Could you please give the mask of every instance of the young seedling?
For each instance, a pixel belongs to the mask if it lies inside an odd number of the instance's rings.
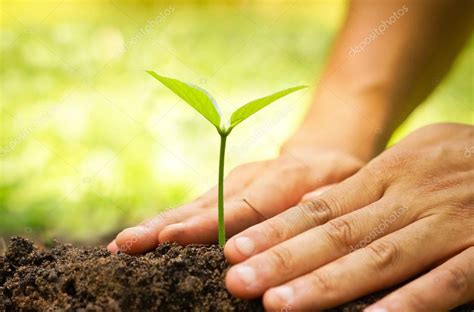
[[[215,100],[204,90],[194,85],[170,78],[159,75],[153,71],[146,71],[151,75],[172,91],[196,110],[216,128],[220,136],[219,172],[218,175],[218,240],[220,246],[224,246],[226,239],[225,235],[224,212],[224,188],[223,183],[226,140],[228,136],[235,127],[243,121],[258,111],[275,101],[293,92],[308,87],[306,86],[298,86],[286,89],[261,98],[257,99],[246,104],[234,111],[228,121],[222,120],[220,110]]]

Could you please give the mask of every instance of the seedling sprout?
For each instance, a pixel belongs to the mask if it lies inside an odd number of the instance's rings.
[[[218,175],[218,241],[220,246],[224,246],[226,240],[224,218],[224,169],[226,141],[228,136],[235,127],[243,121],[263,108],[277,100],[291,93],[307,87],[302,85],[286,89],[252,101],[242,106],[232,113],[230,120],[222,120],[220,110],[215,100],[204,90],[194,85],[170,78],[159,75],[153,71],[146,71],[152,76],[163,84],[196,110],[216,128],[220,136],[219,170]]]

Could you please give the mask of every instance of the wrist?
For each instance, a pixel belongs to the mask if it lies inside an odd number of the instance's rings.
[[[343,88],[339,88],[334,91],[325,88],[314,96],[314,102],[306,118],[299,129],[282,147],[281,152],[298,150],[303,149],[330,150],[343,152],[351,155],[365,162],[372,158],[383,150],[393,130],[390,120],[390,107],[385,99],[374,92],[369,90],[362,92],[349,92]]]

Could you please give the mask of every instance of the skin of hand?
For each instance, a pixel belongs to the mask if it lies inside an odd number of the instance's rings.
[[[434,88],[448,70],[470,33],[473,1],[457,1],[436,0],[409,2],[406,14],[361,52],[354,55],[350,55],[351,47],[358,46],[381,20],[389,17],[404,6],[405,2],[400,0],[380,1],[354,0],[350,6],[347,19],[334,45],[311,106],[302,125],[283,147],[281,156],[276,159],[242,165],[231,172],[226,180],[226,225],[227,235],[232,235],[267,218],[274,216],[297,203],[305,193],[312,189],[339,182],[354,173],[366,162],[383,149],[392,132],[398,125]],[[215,242],[217,236],[216,201],[217,192],[214,188],[193,202],[150,219],[135,227],[123,230],[107,248],[112,252],[140,253],[152,249],[160,242],[172,240],[182,244]],[[439,53],[425,53],[435,50]]]
[[[273,216],[298,203],[304,194],[315,188],[329,184],[339,182],[356,172],[364,164],[358,158],[340,151],[318,150],[312,149],[300,149],[295,155],[287,151],[277,158],[270,160],[244,164],[232,170],[225,180],[225,216],[226,232],[229,237],[249,227]],[[140,253],[155,248],[160,242],[173,241],[183,244],[196,243],[214,243],[217,238],[217,192],[214,188],[192,202],[176,209],[171,210],[146,221],[135,227],[123,230],[107,248],[112,252],[120,251],[133,254]]]
[[[279,311],[285,308],[297,311],[313,311],[338,305],[364,295],[399,283],[421,273],[425,273],[371,306],[366,311],[444,311],[474,299],[474,194],[472,190],[474,179],[474,157],[464,152],[474,145],[474,127],[460,124],[435,124],[418,130],[371,161],[356,174],[321,194],[305,201],[262,223],[254,226],[231,238],[225,246],[225,254],[231,263],[237,263],[226,274],[226,285],[230,292],[239,297],[251,299],[262,295],[266,310]]]

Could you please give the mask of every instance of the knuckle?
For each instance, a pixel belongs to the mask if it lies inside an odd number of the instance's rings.
[[[369,163],[366,167],[362,168],[360,172],[361,176],[365,178],[369,178],[377,183],[385,183],[388,178],[388,174],[390,173],[386,165],[383,161],[377,159]]]
[[[287,226],[281,224],[274,219],[270,219],[264,223],[264,227],[262,232],[268,237],[270,237],[275,240],[279,242],[284,240],[288,237]]]
[[[406,171],[408,163],[410,163],[410,159],[416,159],[411,152],[404,150],[400,151],[392,150],[388,150],[378,158],[371,161],[362,171],[371,179],[379,182],[380,183],[385,183],[394,179],[402,172]]]
[[[288,248],[278,245],[273,248],[269,250],[270,258],[274,266],[278,271],[281,274],[285,275],[290,273],[294,271],[295,265],[294,259],[292,254]]]
[[[238,165],[229,171],[228,177],[237,175],[238,176],[243,175],[241,174],[246,174],[254,172],[256,169],[264,167],[270,161],[256,161],[252,162],[245,163]]]
[[[347,249],[353,240],[353,233],[354,229],[352,224],[344,218],[338,218],[331,220],[325,224],[322,228],[323,230],[331,241],[341,248]]]
[[[466,223],[466,225],[472,227],[474,224],[474,209],[471,208],[474,207],[474,204],[467,204],[458,200],[454,200],[449,203],[446,207],[450,207],[444,211],[440,210],[441,211],[440,215],[444,218],[442,221],[446,222],[447,219],[453,222],[459,222]],[[474,241],[474,234],[470,238]]]
[[[280,159],[280,161],[274,163],[277,168],[281,174],[291,174],[303,172],[307,172],[308,168],[306,164],[301,161],[294,159],[284,158],[286,159]]]
[[[464,219],[465,220],[474,220],[474,196],[473,192],[466,191],[464,194],[460,194],[457,198],[451,199],[450,206],[453,208],[448,212],[452,212],[453,215]]]
[[[313,285],[314,288],[319,290],[322,292],[320,293],[329,294],[333,293],[336,291],[336,287],[335,287],[331,277],[327,274],[324,274],[320,271],[313,271],[310,275],[311,281]]]
[[[395,263],[396,263],[400,256],[400,250],[397,244],[391,241],[387,240],[381,241],[376,241],[368,246],[366,247],[371,259],[373,264],[378,271],[384,271]]]
[[[331,219],[333,214],[330,206],[327,200],[326,200],[321,197],[318,198],[306,200],[298,204],[297,208],[301,211],[302,215],[306,217],[313,226],[324,224]]]
[[[234,175],[239,174],[242,172],[247,170],[252,165],[250,164],[242,164],[237,166],[232,169],[231,170],[228,175],[229,177]]]
[[[410,306],[413,310],[414,311],[430,311],[430,302],[427,302],[427,300],[418,294],[413,293],[408,291],[400,291],[400,295],[408,300],[409,307]]]
[[[438,280],[442,283],[442,287],[451,292],[456,293],[462,295],[469,291],[469,282],[467,274],[461,267],[455,266],[453,267],[444,269],[439,272]]]
[[[426,177],[422,178],[418,183],[420,187],[425,192],[430,194],[448,189],[451,189],[455,184],[453,180],[446,176],[442,176],[440,177],[433,174],[434,175],[427,174]]]

